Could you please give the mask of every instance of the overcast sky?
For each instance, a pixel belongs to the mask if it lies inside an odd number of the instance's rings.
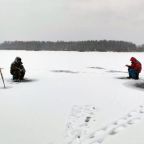
[[[103,39],[112,40],[124,40],[133,42],[137,44],[141,44],[144,43],[144,0],[0,0],[0,42],[7,40],[43,40],[50,41],[63,40],[67,41],[72,40],[99,40]]]

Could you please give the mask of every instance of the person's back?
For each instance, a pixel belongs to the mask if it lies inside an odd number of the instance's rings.
[[[25,73],[25,69],[22,62],[21,63],[21,58],[20,57],[16,57],[14,61],[11,65],[10,70],[10,72],[13,76],[13,80],[22,80],[24,77]]]

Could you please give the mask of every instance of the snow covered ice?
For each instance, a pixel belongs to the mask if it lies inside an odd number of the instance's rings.
[[[60,52],[38,51],[1,51],[0,62],[0,67],[4,68],[2,71],[5,79],[6,89],[4,89],[2,81],[0,79],[0,143],[3,144],[102,144],[119,144],[123,143],[130,144],[143,144],[144,142],[143,134],[144,130],[144,97],[143,93],[144,83],[144,71],[140,75],[140,80],[129,80],[124,78],[128,76],[125,64],[128,64],[131,56],[136,57],[143,65],[144,63],[143,53],[135,53],[91,52]],[[26,77],[30,81],[22,83],[12,83],[9,71],[10,65],[16,56],[20,56],[26,69]]]

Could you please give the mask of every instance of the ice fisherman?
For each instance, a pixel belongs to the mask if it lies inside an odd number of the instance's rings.
[[[131,65],[126,65],[128,68],[129,77],[127,78],[138,79],[139,79],[139,73],[140,73],[142,69],[142,65],[141,64],[135,57],[131,57],[130,59],[131,63]]]
[[[20,57],[16,57],[14,61],[11,65],[10,70],[11,75],[12,73],[13,79],[14,80],[18,80],[19,81],[24,79],[24,76],[26,71],[23,65],[22,61]]]

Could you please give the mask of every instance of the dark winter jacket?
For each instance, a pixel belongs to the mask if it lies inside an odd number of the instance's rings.
[[[129,67],[135,70],[139,73],[140,73],[142,69],[142,65],[141,64],[136,58],[132,57],[131,56],[130,62],[131,60],[131,65]]]
[[[16,75],[15,74],[20,72],[21,73],[25,73],[25,69],[22,62],[20,61],[22,60],[18,61],[17,60],[16,58],[15,60],[11,65],[10,72],[12,75]]]

